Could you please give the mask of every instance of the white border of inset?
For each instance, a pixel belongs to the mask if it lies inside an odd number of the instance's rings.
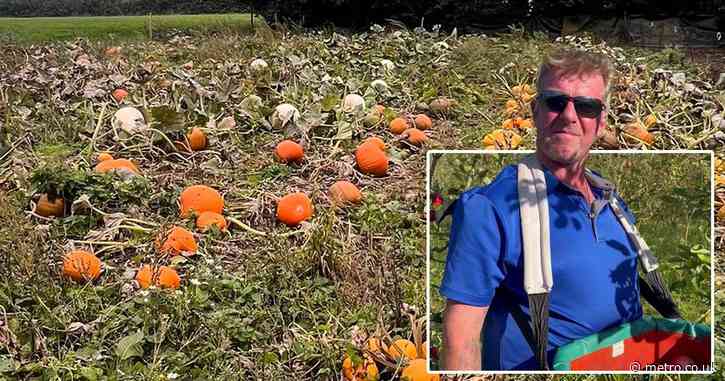
[[[714,312],[715,302],[714,288],[715,282],[714,266],[713,264],[715,253],[714,241],[715,235],[715,213],[714,209],[715,193],[714,168],[715,162],[715,155],[714,150],[591,150],[589,154],[709,154],[710,160],[710,236],[710,265],[711,271],[710,278],[710,296],[711,358],[711,367],[709,371],[643,371],[639,372],[631,371],[509,371],[444,371],[440,370],[432,371],[430,367],[430,355],[426,364],[427,371],[432,374],[451,375],[511,374],[577,374],[581,375],[592,374],[602,375],[609,374],[629,374],[633,375],[642,374],[713,374],[716,370],[715,353],[715,316]],[[426,335],[429,347],[431,343],[431,326],[429,318],[431,314],[430,259],[430,233],[431,223],[429,218],[431,205],[430,192],[430,168],[431,156],[435,154],[527,154],[534,153],[534,150],[429,150],[426,154],[426,205],[425,214],[427,218],[426,227],[426,314],[427,320]]]

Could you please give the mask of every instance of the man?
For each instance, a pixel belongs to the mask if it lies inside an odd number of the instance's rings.
[[[545,170],[549,208],[552,268],[554,284],[549,303],[548,364],[552,363],[555,349],[569,342],[626,322],[639,319],[642,315],[637,278],[637,254],[612,210],[605,204],[603,184],[590,184],[584,176],[585,163],[591,146],[606,127],[606,108],[611,68],[605,57],[580,51],[562,50],[550,54],[540,67],[537,83],[537,96],[531,104],[537,132],[536,155]],[[529,321],[528,298],[523,286],[523,252],[518,200],[516,166],[508,166],[489,185],[465,191],[453,207],[453,217],[446,268],[440,291],[447,299],[443,325],[443,369],[452,370],[522,370],[539,368],[534,354],[511,313],[515,305],[519,306]],[[625,207],[628,219],[634,220]]]

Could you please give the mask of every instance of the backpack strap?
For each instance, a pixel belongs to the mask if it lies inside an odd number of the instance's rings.
[[[548,203],[545,177],[543,169],[534,154],[528,156],[517,166],[517,186],[520,210],[524,257],[524,287],[529,297],[529,309],[532,325],[526,323],[523,313],[518,305],[514,303],[513,315],[536,356],[539,367],[543,370],[549,370],[547,357],[548,329],[549,294],[553,286],[553,280],[551,264]]]
[[[641,294],[663,317],[681,319],[682,317],[658,269],[659,264],[657,259],[653,254],[636,227],[628,220],[618,199],[614,194],[614,186],[610,183],[587,169],[585,174],[592,183],[600,187],[605,189],[605,196],[619,222],[625,231],[632,245],[636,248],[639,260],[645,275],[644,277],[640,276],[638,278]]]

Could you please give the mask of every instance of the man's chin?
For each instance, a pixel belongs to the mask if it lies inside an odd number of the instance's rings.
[[[547,159],[563,166],[574,164],[579,162],[579,155],[577,155],[577,152],[568,150],[558,150],[554,149],[545,151],[545,155]]]

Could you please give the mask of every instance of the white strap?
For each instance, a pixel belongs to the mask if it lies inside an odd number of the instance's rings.
[[[549,293],[553,287],[553,280],[551,264],[548,203],[544,171],[534,154],[528,156],[518,164],[518,178],[517,185],[520,210],[524,255],[524,288],[528,294]]]
[[[629,240],[636,249],[639,258],[645,272],[650,272],[658,269],[658,262],[636,227],[627,219],[623,210],[618,200],[614,194],[614,186],[610,183],[587,169],[586,176],[593,183],[610,190],[609,194],[608,201],[615,215],[625,231]]]

